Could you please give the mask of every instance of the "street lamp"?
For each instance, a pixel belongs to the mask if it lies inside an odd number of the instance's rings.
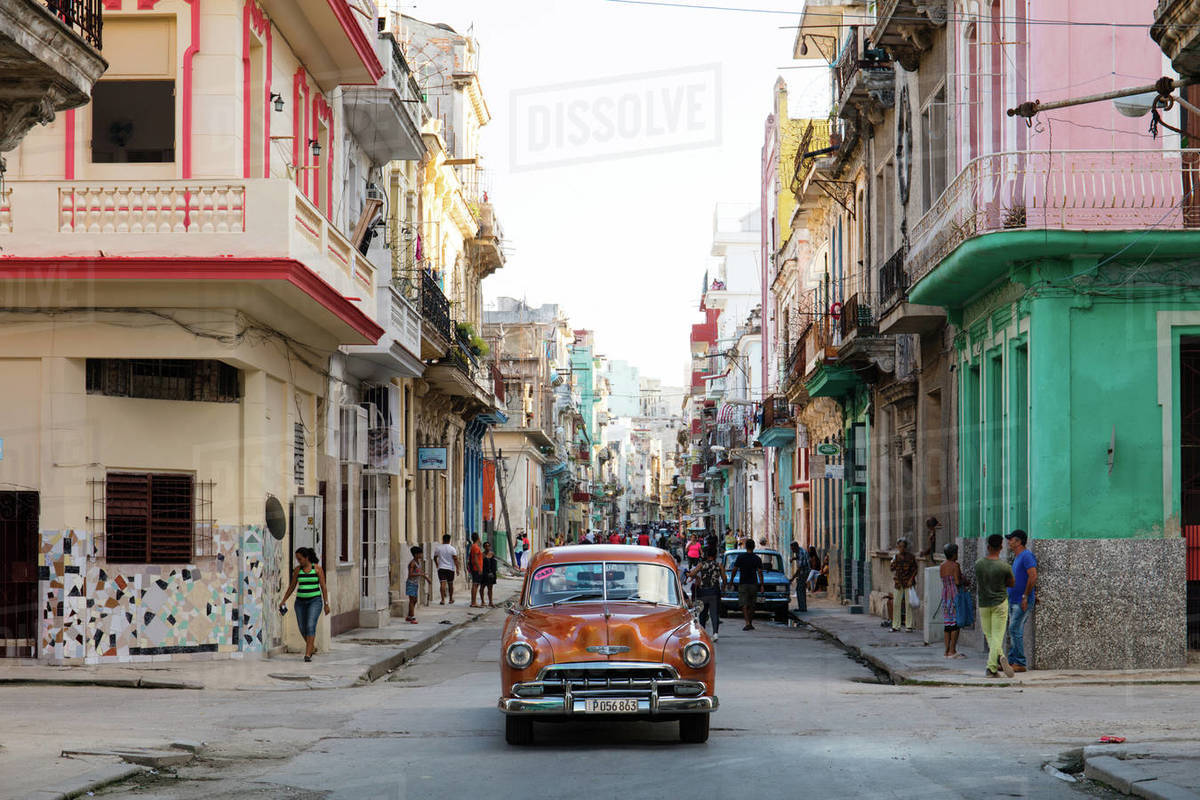
[[[275,111],[278,112],[282,112],[284,108],[284,100],[281,94],[273,92],[269,95]]]
[[[320,142],[316,139],[311,139],[309,142],[310,149],[314,158],[319,158],[321,153],[321,146]]]

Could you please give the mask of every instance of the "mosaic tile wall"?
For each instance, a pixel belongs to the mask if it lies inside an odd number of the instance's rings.
[[[43,531],[39,558],[42,619],[40,659],[61,663],[121,663],[181,658],[196,659],[229,658],[262,651],[263,588],[262,535],[259,528],[221,527],[216,533],[216,555],[188,565],[109,565],[97,556],[95,544],[86,531]]]

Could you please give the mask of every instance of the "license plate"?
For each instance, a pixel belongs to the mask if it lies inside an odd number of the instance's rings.
[[[634,698],[586,698],[585,703],[584,713],[636,713],[638,709],[638,700]]]

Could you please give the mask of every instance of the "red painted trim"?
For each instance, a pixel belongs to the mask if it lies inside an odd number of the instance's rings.
[[[325,216],[331,220],[332,214],[333,159],[334,129],[332,109],[321,94],[315,93],[313,101],[313,138],[317,138],[319,131],[319,122],[325,122],[327,130],[326,141],[324,145],[324,155],[326,167],[326,185],[324,193],[325,205]],[[317,195],[315,205],[320,209],[321,188],[319,184],[319,170],[315,170],[318,177],[314,182],[314,188]]]
[[[76,117],[75,108],[65,111],[64,120],[65,129],[64,176],[64,180],[75,180],[75,150],[76,128]]]
[[[156,4],[162,0],[138,0],[138,4],[137,6],[138,10],[153,10]]]
[[[270,20],[265,18],[266,54],[266,63],[264,87],[264,131],[263,178],[271,178],[271,124],[273,109],[271,99],[273,81],[272,42],[273,38]]]
[[[292,164],[297,167],[301,165],[302,121],[307,112],[302,102],[302,92],[301,88],[304,81],[303,68],[298,68],[293,77],[293,103],[292,107],[293,131],[293,143]],[[305,172],[298,170],[294,177],[297,186],[304,192],[303,176]]]
[[[272,69],[271,24],[265,13],[254,0],[246,0],[243,10],[242,52],[243,76],[243,177],[252,178],[251,172],[252,150],[253,143],[252,126],[253,104],[251,50],[252,40],[256,35],[265,44],[264,93],[260,99],[263,108],[264,144],[263,152],[264,164],[262,177],[269,177],[270,139]]]
[[[250,58],[251,34],[251,8],[254,0],[246,0],[243,7],[242,50],[243,114],[243,177],[251,178],[252,138],[252,115],[253,109],[251,92],[252,76],[252,70]]]
[[[291,259],[193,258],[48,258],[1,257],[0,262],[0,280],[21,280],[38,281],[57,280],[226,281],[284,281],[300,289],[359,334],[377,343],[385,330],[301,262]]]
[[[192,178],[192,118],[193,96],[193,67],[194,57],[200,47],[200,0],[184,0],[190,7],[191,42],[184,55],[182,97],[182,179]]]
[[[122,0],[104,0],[104,6],[105,10],[113,10],[117,11],[121,10],[122,4]]]
[[[368,38],[354,16],[354,12],[345,0],[327,0],[330,8],[338,20],[363,64],[367,69],[373,82],[377,82],[384,74],[384,68],[377,56],[374,49],[374,42]]]

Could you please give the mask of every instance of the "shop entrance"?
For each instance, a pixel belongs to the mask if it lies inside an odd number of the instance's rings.
[[[0,496],[0,657],[32,658],[36,656],[38,632],[37,615],[39,493],[26,491],[1,491]]]
[[[1187,571],[1187,637],[1189,649],[1200,650],[1200,337],[1182,337],[1180,345],[1180,441],[1181,521],[1186,544]]]

